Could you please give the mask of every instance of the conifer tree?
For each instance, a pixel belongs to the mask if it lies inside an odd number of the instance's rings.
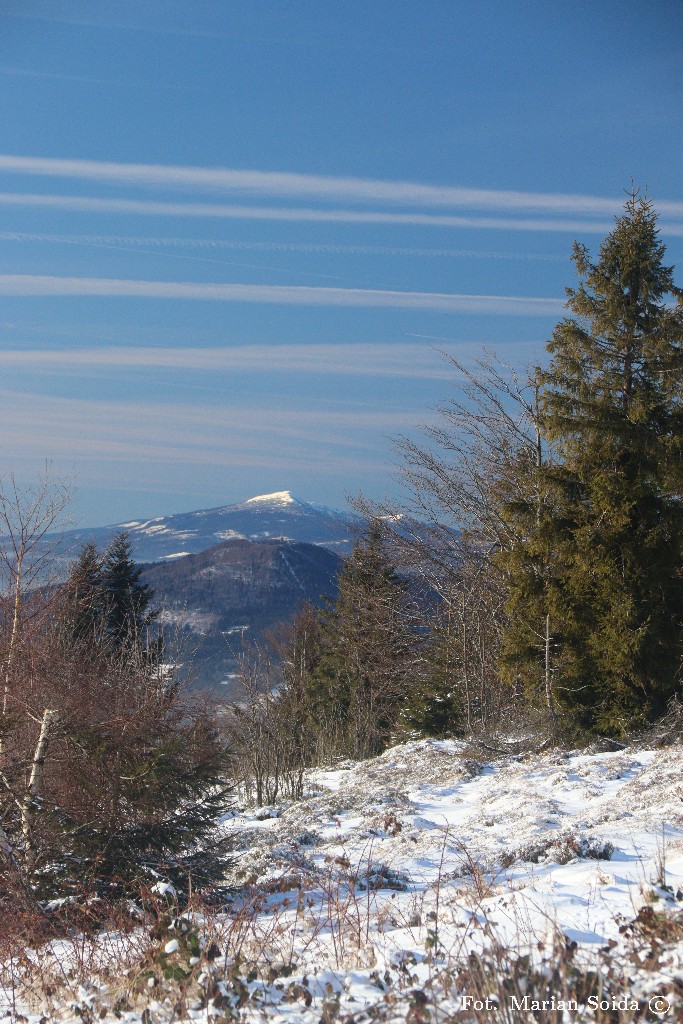
[[[322,622],[319,661],[311,680],[311,697],[325,719],[333,724],[336,735],[332,738],[338,752],[361,758],[379,753],[387,743],[398,720],[400,710],[414,686],[421,642],[405,581],[398,575],[385,551],[380,529],[374,524],[355,545],[340,574],[338,598]]]
[[[143,570],[142,566],[136,564],[132,557],[132,545],[127,533],[121,532],[114,538],[104,555],[102,576],[107,604],[107,634],[116,649],[137,647],[142,649],[148,628],[156,616],[148,610],[154,592],[149,585],[140,582]]]
[[[228,755],[210,701],[184,694],[179,684],[169,685],[165,673],[154,673],[148,646],[140,646],[151,594],[143,584],[124,538],[109,551],[108,562],[121,571],[108,579],[107,559],[91,544],[84,549],[64,589],[35,589],[23,620],[32,626],[25,629],[11,661],[6,658],[4,682],[10,716],[2,723],[2,790],[0,805],[0,897],[2,901],[6,864],[27,898],[69,898],[86,887],[109,898],[139,892],[140,886],[161,878],[170,879],[178,891],[215,882],[224,876],[223,852],[216,847],[213,827],[224,806]],[[130,603],[130,630],[109,633],[113,578]],[[27,534],[26,551],[34,536]]]
[[[488,570],[488,560],[464,544],[461,536],[459,575],[449,590],[442,589],[440,600],[426,602],[425,609],[430,628],[425,651],[425,665],[414,697],[401,713],[402,721],[408,730],[434,736],[447,736],[486,732],[497,723],[509,695],[499,676],[497,658],[501,595],[499,583]]]
[[[65,590],[62,615],[63,627],[72,642],[84,642],[95,644],[101,641],[106,622],[106,599],[103,574],[103,557],[93,543],[87,543],[81,551],[78,560],[73,568]]]
[[[401,708],[401,730],[409,736],[417,734],[425,736],[448,737],[471,729],[472,718],[466,676],[463,667],[462,637],[450,605],[447,604],[432,611],[429,640],[426,648],[424,672],[411,700]]]
[[[683,307],[659,236],[651,203],[634,192],[593,263],[585,246],[574,244],[573,258],[579,277],[579,287],[567,290],[569,315],[557,325],[549,342],[550,364],[538,377],[542,428],[553,447],[557,459],[526,469],[536,486],[527,489],[538,501],[508,502],[505,512],[519,542],[501,556],[509,578],[509,624],[504,641],[504,665],[508,677],[523,679],[531,691],[544,690],[548,704],[576,710],[583,725],[615,734],[661,713],[675,690],[683,656],[683,508]]]
[[[136,653],[145,657],[148,662],[158,661],[161,655],[161,638],[157,637],[150,641],[149,628],[157,614],[148,610],[154,593],[149,585],[141,582],[143,567],[136,564],[132,557],[132,546],[126,532],[117,535],[103,554],[91,543],[84,546],[71,572],[65,591],[61,614],[64,628],[74,642],[83,641],[96,647],[102,655]]]

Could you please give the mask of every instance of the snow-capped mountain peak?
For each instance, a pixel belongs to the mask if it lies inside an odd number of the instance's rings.
[[[118,531],[124,530],[128,533],[136,560],[146,562],[179,558],[183,555],[197,553],[223,541],[235,539],[266,540],[280,539],[318,544],[342,554],[350,550],[354,534],[355,514],[309,503],[295,496],[288,489],[255,496],[238,503],[218,507],[144,519],[132,519],[114,526],[70,531],[62,535],[62,550],[66,559],[73,558],[84,544],[91,541],[104,549]]]
[[[267,494],[255,496],[246,500],[244,505],[254,505],[258,504],[262,505],[281,506],[296,504],[303,504],[299,500],[292,495],[290,491],[284,490]]]

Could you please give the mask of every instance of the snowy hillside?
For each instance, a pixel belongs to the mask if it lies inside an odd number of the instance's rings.
[[[615,753],[563,752],[483,759],[480,750],[455,741],[420,741],[395,747],[374,760],[309,773],[305,799],[271,808],[236,808],[223,822],[220,836],[234,848],[227,909],[177,917],[157,943],[147,940],[145,985],[128,998],[125,1020],[231,1019],[309,1024],[360,1021],[490,1021],[676,1020],[683,1003],[683,748],[627,749]],[[61,982],[51,1012],[60,1019],[92,1018],[110,1009],[123,988],[94,967],[89,983]],[[55,946],[54,955],[65,978],[65,960],[76,959],[76,942]],[[141,949],[118,939],[119,963],[129,955],[129,972]],[[22,1004],[25,1015],[36,1023],[47,1004],[36,997],[33,1007]],[[170,964],[187,971],[180,988],[166,970]],[[548,1003],[546,1016],[533,1013],[540,991]],[[186,950],[189,933],[200,939],[193,959]],[[579,993],[578,1009],[562,1006]]]

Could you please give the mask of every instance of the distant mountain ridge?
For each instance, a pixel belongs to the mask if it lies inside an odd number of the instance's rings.
[[[41,543],[49,553],[51,567],[63,578],[85,545],[92,542],[102,552],[119,532],[127,532],[135,560],[143,565],[143,578],[154,589],[154,607],[160,612],[157,621],[166,636],[168,657],[183,664],[183,672],[195,686],[229,693],[233,685],[244,638],[261,645],[268,630],[289,619],[306,600],[317,605],[335,596],[341,559],[349,553],[363,522],[360,516],[304,501],[287,491],[280,491],[213,508],[118,523],[103,527],[76,529],[45,537]]]
[[[287,490],[251,497],[243,502],[143,520],[133,520],[105,527],[85,528],[63,532],[59,537],[59,558],[66,559],[74,557],[86,543],[94,543],[101,548],[106,547],[116,533],[127,531],[132,545],[134,558],[139,562],[167,561],[198,553],[226,540],[266,540],[275,539],[308,543],[324,547],[343,555],[349,553],[360,519],[355,514],[303,501]]]

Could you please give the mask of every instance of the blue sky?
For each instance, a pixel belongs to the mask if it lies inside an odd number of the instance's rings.
[[[440,348],[468,361],[486,344],[515,364],[540,355],[574,277],[568,258],[574,237],[597,249],[632,179],[654,197],[672,264],[683,265],[683,3],[619,2],[331,0],[0,0],[0,469],[30,482],[49,458],[54,472],[75,478],[74,519],[93,524],[216,505],[287,487],[307,500],[336,504],[359,490],[379,499],[397,490],[390,438],[431,421],[456,384]]]

